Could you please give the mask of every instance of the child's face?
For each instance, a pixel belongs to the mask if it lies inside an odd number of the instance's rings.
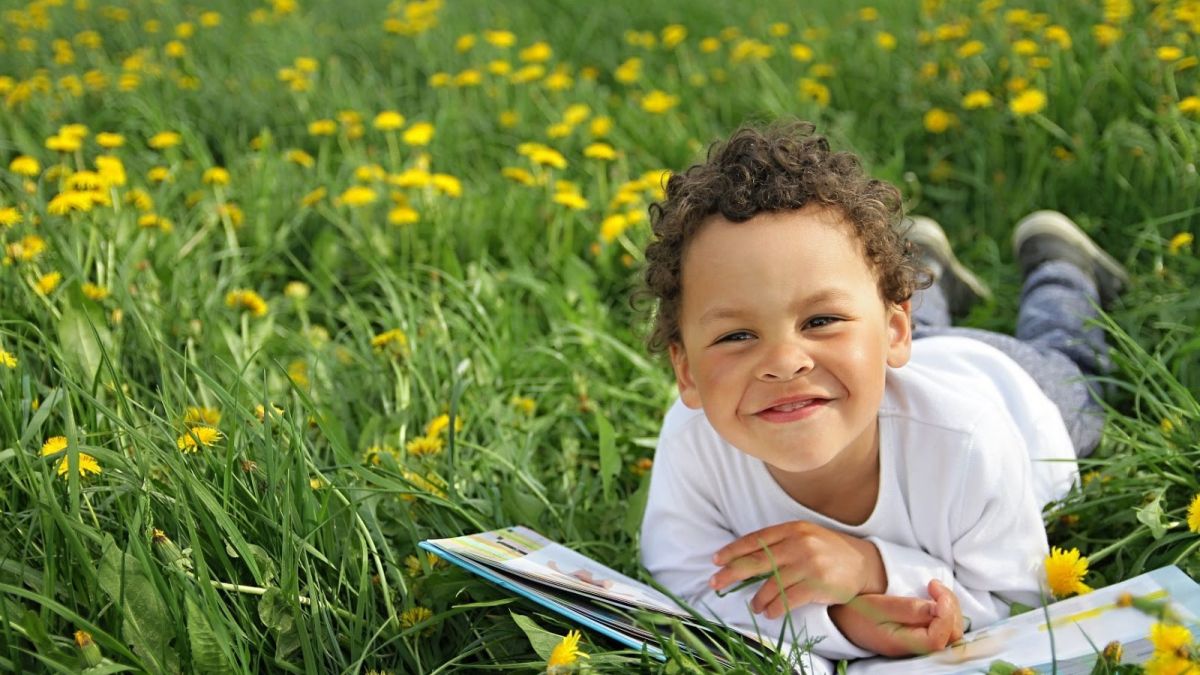
[[[836,212],[814,206],[794,211],[760,214],[743,223],[732,223],[718,216],[705,223],[686,251],[683,266],[680,317],[682,344],[671,344],[670,354],[682,400],[691,408],[702,407],[717,433],[736,447],[784,472],[805,472],[820,468],[844,453],[869,453],[875,446],[877,413],[882,399],[887,366],[899,367],[908,361],[911,343],[909,306],[884,304],[874,274],[849,226],[841,223]]]

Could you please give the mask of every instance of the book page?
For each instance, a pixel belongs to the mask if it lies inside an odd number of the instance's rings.
[[[1142,662],[1151,655],[1147,637],[1156,619],[1132,607],[1118,607],[1117,598],[1126,592],[1140,598],[1170,599],[1184,622],[1195,625],[1200,612],[1200,587],[1176,567],[1166,567],[1093,592],[1054,603],[1044,610],[1039,608],[966,634],[957,646],[924,657],[900,660],[880,658],[866,659],[853,663],[848,670],[849,675],[946,675],[986,671],[992,662],[999,659],[1018,665],[1043,670],[1056,660],[1058,674],[1090,674],[1097,652],[1114,639],[1126,645],[1124,662]]]

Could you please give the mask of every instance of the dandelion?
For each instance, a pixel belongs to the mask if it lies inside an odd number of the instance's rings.
[[[1122,30],[1115,26],[1104,24],[1093,25],[1092,32],[1093,36],[1098,45],[1102,47],[1108,47],[1120,40],[1123,35]]]
[[[81,285],[81,292],[88,298],[94,301],[99,301],[108,297],[110,293],[106,287],[89,282],[86,282]]]
[[[0,347],[0,365],[10,369],[15,369],[18,364],[18,360],[15,355]]]
[[[641,457],[631,466],[631,473],[636,476],[640,477],[650,472],[653,465],[653,459],[646,457]]]
[[[103,472],[95,457],[79,451],[79,473],[82,478],[87,474],[97,475]],[[40,453],[43,457],[56,454],[68,448],[68,440],[63,436],[55,436],[46,440],[41,449]],[[56,474],[65,478],[71,467],[69,461],[69,455],[64,455],[56,465]]]
[[[185,413],[183,421],[185,425],[190,426],[202,425],[215,426],[219,424],[222,415],[218,409],[204,406],[190,406],[185,409]]]
[[[363,186],[351,186],[344,191],[338,198],[339,203],[343,204],[352,208],[362,207],[377,201],[377,193],[373,189]]]
[[[553,53],[552,47],[547,43],[543,41],[539,41],[523,49],[518,52],[518,58],[522,61],[534,63],[539,63],[547,61],[552,57]]]
[[[82,146],[81,138],[59,134],[54,136],[48,137],[45,142],[45,147],[50,150],[66,153],[75,152],[79,150]]]
[[[328,119],[320,119],[309,123],[308,128],[308,133],[313,136],[331,136],[335,134],[337,130],[337,124],[334,120]]]
[[[923,118],[924,127],[929,132],[935,134],[940,134],[946,132],[949,128],[957,123],[957,118],[952,114],[940,108],[935,107],[927,111]]]
[[[1071,595],[1088,593],[1092,590],[1082,581],[1088,570],[1088,562],[1086,557],[1082,557],[1076,547],[1067,552],[1058,547],[1052,547],[1050,555],[1045,558],[1046,579],[1051,593],[1057,598],[1063,598]]]
[[[35,285],[36,291],[41,295],[45,296],[50,294],[57,288],[60,283],[62,278],[62,274],[58,272],[50,272],[40,277]]]
[[[985,51],[985,46],[983,42],[979,40],[971,40],[959,46],[956,50],[956,56],[960,59],[966,59],[980,54]]]
[[[428,145],[434,134],[434,126],[426,121],[413,124],[409,129],[407,129],[402,136],[402,141],[411,146],[423,146]]]
[[[616,150],[606,143],[596,142],[585,147],[584,152],[584,156],[588,158],[604,160],[614,160],[617,156]]]
[[[403,205],[392,208],[388,213],[387,220],[390,224],[400,226],[414,224],[420,221],[420,214],[410,206]]]
[[[1193,96],[1184,97],[1177,105],[1179,111],[1184,114],[1200,114],[1200,96]]]
[[[1072,48],[1072,39],[1069,32],[1065,27],[1056,24],[1047,27],[1044,31],[1044,36],[1048,41],[1056,43],[1060,49],[1066,50]]]
[[[308,153],[300,149],[289,149],[284,157],[289,161],[305,168],[311,168],[315,163],[315,159]]]
[[[462,196],[462,188],[461,181],[457,178],[451,175],[442,173],[435,173],[430,178],[430,183],[435,189],[449,197],[456,198]]]
[[[1151,625],[1150,640],[1154,647],[1153,656],[1144,664],[1145,672],[1149,675],[1194,675],[1200,670],[1191,659],[1193,638],[1189,630],[1184,626],[1172,623],[1157,622]]]
[[[532,416],[536,410],[536,401],[532,398],[514,395],[510,400],[510,404],[520,412],[528,416]]]
[[[820,107],[824,107],[829,104],[831,97],[829,88],[825,85],[811,78],[802,78],[799,82],[799,87],[801,95],[805,98],[816,102]]]
[[[612,118],[605,116],[600,116],[593,119],[589,125],[589,131],[592,136],[599,137],[605,136],[611,131],[613,124]]]
[[[419,457],[436,455],[442,452],[444,443],[440,436],[435,435],[416,437],[407,443],[405,448],[409,455]]]
[[[8,257],[16,259],[22,262],[27,262],[35,259],[41,255],[46,249],[46,244],[44,239],[37,235],[30,234],[25,236],[21,240],[8,244],[5,248],[5,252]]]
[[[496,47],[503,48],[511,47],[516,41],[516,36],[512,32],[504,30],[485,30],[483,34],[484,39],[490,44]]]
[[[556,203],[567,207],[573,210],[582,210],[588,208],[589,204],[588,200],[576,192],[558,192],[552,197],[552,201]]]
[[[264,299],[256,292],[250,289],[239,289],[228,292],[225,299],[226,305],[231,308],[248,311],[255,317],[263,317],[268,311],[268,306]]]
[[[152,183],[160,183],[172,181],[173,178],[168,167],[156,166],[151,168],[147,171],[146,178]]]
[[[137,223],[140,228],[151,229],[157,229],[165,233],[173,230],[173,224],[171,220],[154,213],[145,213],[138,218]]]
[[[581,633],[576,630],[572,630],[555,646],[547,663],[547,673],[563,673],[572,670],[577,660],[581,658],[585,659],[589,656],[578,649],[578,644],[581,638]]]
[[[964,109],[971,110],[989,108],[993,106],[993,99],[990,93],[984,90],[975,90],[966,94],[962,100],[962,106]]]
[[[195,453],[204,447],[210,447],[222,438],[222,433],[214,427],[203,425],[189,427],[186,433],[178,437],[176,442],[179,450],[185,453]]]
[[[1187,524],[1190,531],[1194,533],[1200,533],[1200,494],[1197,494],[1193,499],[1188,508],[1187,515]]]
[[[875,44],[881,49],[885,51],[894,51],[897,46],[897,38],[892,34],[885,31],[881,31],[875,34]]]
[[[229,172],[221,167],[213,167],[204,171],[202,175],[202,182],[207,185],[221,186],[228,185],[230,178]]]
[[[608,216],[602,221],[600,231],[600,239],[605,243],[611,243],[617,239],[629,226],[629,220],[622,214],[614,214]]]
[[[1179,60],[1183,55],[1182,49],[1173,45],[1167,45],[1156,48],[1156,56],[1160,61],[1168,63]]]
[[[156,134],[149,139],[147,143],[152,149],[161,150],[173,147],[178,145],[182,142],[182,138],[179,133],[171,131],[164,131]]]
[[[1194,236],[1189,232],[1179,232],[1172,237],[1167,245],[1169,255],[1178,255],[1182,249],[1191,245],[1194,240]]]
[[[302,196],[300,202],[301,206],[310,208],[314,206],[324,199],[327,195],[327,189],[324,187],[319,187]]]
[[[262,404],[258,404],[254,407],[253,412],[258,421],[261,423],[265,421],[267,414],[267,408]],[[277,418],[282,417],[285,411],[281,408],[273,404],[270,405],[273,418]]]
[[[23,218],[19,210],[15,207],[0,207],[0,226],[7,227],[11,227],[22,222]]]
[[[405,123],[405,117],[398,112],[393,110],[388,110],[378,113],[375,117],[372,124],[375,129],[383,131],[389,131],[401,129]]]
[[[402,329],[395,328],[376,335],[371,340],[371,347],[377,352],[383,353],[385,352],[395,356],[405,355],[408,351],[408,340],[407,336]]]
[[[9,170],[16,174],[31,177],[37,176],[40,172],[40,165],[37,159],[24,155],[18,155],[9,163]]]
[[[401,477],[413,487],[434,496],[441,498],[445,498],[446,494],[442,488],[447,484],[434,473],[428,473],[425,477],[407,470],[402,472]],[[405,501],[416,501],[416,495],[410,493],[401,495],[401,499]]]
[[[417,606],[402,612],[400,618],[401,625],[405,628],[411,628],[419,624],[432,618],[433,614],[430,609],[423,607]]]
[[[810,62],[815,56],[813,49],[807,45],[799,43],[797,43],[790,46],[790,53],[793,59],[802,62]]]
[[[1045,93],[1036,89],[1029,89],[1024,91],[1010,101],[1009,106],[1010,110],[1017,116],[1026,116],[1040,112],[1047,106],[1047,98]]]
[[[503,167],[500,174],[504,177],[524,185],[531,186],[536,184],[534,177],[528,170],[520,167]]]
[[[642,109],[652,114],[662,114],[674,107],[679,103],[679,97],[656,89],[646,94],[642,99],[641,104]]]

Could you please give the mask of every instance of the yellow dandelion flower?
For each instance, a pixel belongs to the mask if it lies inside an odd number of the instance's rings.
[[[604,160],[613,160],[617,158],[617,153],[615,149],[606,143],[596,142],[585,147],[584,152],[584,156],[590,158]]]
[[[504,177],[524,185],[531,186],[536,184],[534,177],[528,170],[520,167],[506,167],[501,168],[501,175]]]
[[[301,206],[312,208],[326,197],[328,193],[326,187],[318,187],[303,196],[300,201]]]
[[[195,453],[204,447],[208,447],[213,445],[222,438],[222,433],[214,427],[202,425],[198,425],[189,428],[186,433],[177,438],[177,446],[179,450],[185,453]]]
[[[414,124],[402,134],[402,138],[403,142],[412,146],[423,146],[428,145],[434,134],[434,126],[427,122],[419,122]]]
[[[445,498],[446,494],[442,488],[446,485],[445,481],[433,473],[422,476],[413,472],[405,470],[400,476],[413,487],[427,493],[440,498]],[[415,501],[417,495],[411,494],[403,494],[400,498],[405,501]]]
[[[105,183],[101,176],[96,172],[84,170],[73,173],[66,180],[66,185],[69,190],[80,191],[102,189],[106,187]]]
[[[127,176],[123,162],[118,157],[110,155],[98,155],[94,161],[102,186],[97,187],[123,187],[127,182]]]
[[[85,453],[79,452],[79,472],[82,477],[88,474],[97,475],[103,471],[94,457]],[[41,456],[53,455],[67,449],[68,445],[67,439],[62,436],[56,436],[48,439],[43,445],[40,452]],[[56,470],[57,475],[65,477],[70,469],[69,457],[65,456],[57,463]]]
[[[1187,523],[1189,530],[1195,533],[1200,533],[1200,494],[1197,494],[1193,499],[1188,508],[1187,515]]]
[[[308,133],[313,136],[333,136],[337,131],[337,124],[334,120],[328,119],[320,119],[309,123],[308,128]]]
[[[510,400],[510,404],[519,411],[528,416],[532,416],[536,411],[536,401],[532,398],[514,395]]]
[[[1151,626],[1150,639],[1156,654],[1179,654],[1192,644],[1193,638],[1188,628],[1181,625],[1156,622]]]
[[[471,50],[475,45],[477,41],[476,35],[470,33],[461,35],[455,40],[455,50],[460,53],[464,53]]]
[[[1035,41],[1027,39],[1021,39],[1014,42],[1012,46],[1014,53],[1021,56],[1032,56],[1038,53],[1039,49],[1039,45]]]
[[[408,337],[402,329],[395,328],[376,335],[371,340],[371,346],[377,352],[384,352],[394,355],[403,355],[407,353],[408,349]]]
[[[573,210],[582,210],[588,208],[589,204],[588,200],[578,193],[574,192],[558,192],[552,197],[552,201],[556,203],[567,207]]]
[[[62,280],[62,274],[58,272],[51,272],[41,276],[36,283],[35,287],[38,293],[42,295],[48,295],[56,289]]]
[[[449,414],[442,414],[430,421],[426,426],[425,433],[428,436],[438,436],[447,430],[449,426]],[[456,416],[454,428],[457,433],[463,428],[463,420],[462,416]]]
[[[663,48],[668,50],[673,49],[684,41],[687,36],[687,28],[679,24],[670,24],[662,29],[661,34],[661,41]]]
[[[253,317],[261,317],[267,314],[268,310],[268,306],[264,299],[256,292],[250,289],[237,289],[227,293],[225,300],[227,306],[234,309],[244,310],[250,312]]]
[[[1047,98],[1045,93],[1036,89],[1029,89],[1024,91],[1010,101],[1009,106],[1010,110],[1017,116],[1026,116],[1040,112],[1047,106]]]
[[[362,207],[370,204],[376,201],[378,196],[376,192],[371,188],[364,186],[351,186],[341,193],[338,198],[338,202],[352,208]]]
[[[523,84],[533,82],[540,79],[544,76],[546,71],[545,67],[540,64],[529,64],[517,70],[511,75],[510,80],[515,84]]]
[[[945,132],[957,123],[956,116],[940,108],[935,107],[927,111],[923,118],[924,127],[929,132],[935,134],[940,134]]]
[[[108,288],[89,282],[82,283],[81,289],[82,293],[88,298],[94,301],[99,301],[108,297],[110,293]]]
[[[1056,598],[1063,598],[1076,594],[1084,594],[1092,590],[1082,582],[1088,571],[1088,562],[1086,557],[1082,557],[1076,547],[1067,552],[1058,547],[1052,547],[1050,555],[1045,558],[1046,577],[1049,589]]]
[[[1178,110],[1184,114],[1200,114],[1200,96],[1193,96],[1184,97],[1177,105]]]
[[[831,99],[831,94],[829,89],[826,85],[811,78],[801,78],[799,82],[799,88],[801,95],[805,98],[816,102],[820,107],[824,107],[828,105]]]
[[[652,114],[660,114],[664,113],[677,105],[680,100],[678,96],[670,94],[660,90],[655,89],[646,94],[641,101],[641,106],[643,110]]]
[[[315,163],[315,159],[308,153],[300,149],[289,149],[285,156],[287,160],[305,168],[311,168]]]
[[[894,51],[897,46],[897,38],[892,34],[885,31],[876,32],[875,38],[875,42],[878,47],[885,51]]]
[[[569,671],[579,658],[587,659],[588,655],[579,650],[578,644],[581,638],[581,633],[576,630],[572,630],[555,646],[547,663],[547,673],[561,673]]]
[[[18,360],[15,355],[0,347],[0,364],[10,369],[15,369],[18,364]]]
[[[40,172],[40,165],[37,159],[24,155],[18,155],[9,163],[9,170],[16,174],[31,177],[37,176]]]
[[[800,43],[796,43],[790,46],[790,53],[793,59],[802,62],[810,62],[815,56],[814,50],[810,46]]]
[[[221,14],[215,11],[207,11],[200,14],[199,20],[201,27],[210,28],[220,26],[222,18]]]
[[[598,116],[591,121],[589,125],[589,131],[592,136],[599,137],[606,136],[611,130],[613,126],[613,121],[611,117],[605,116]]]
[[[973,90],[965,95],[962,100],[962,108],[970,110],[989,108],[993,106],[993,99],[990,93],[984,90]]]
[[[438,436],[423,436],[412,439],[406,444],[405,448],[409,455],[420,457],[436,455],[442,452],[444,445],[444,441]]]
[[[0,226],[7,227],[11,227],[22,222],[23,218],[19,210],[15,207],[0,207]]]
[[[1070,49],[1072,46],[1072,39],[1069,32],[1064,26],[1055,24],[1047,27],[1043,34],[1048,41],[1056,43],[1060,49]]]
[[[205,425],[214,427],[218,425],[221,419],[221,414],[218,409],[204,406],[188,406],[185,410],[183,422],[188,426]]]
[[[229,171],[221,167],[212,167],[204,171],[202,178],[202,182],[208,185],[223,186],[228,184],[230,179]]]
[[[718,38],[709,36],[702,39],[699,44],[699,47],[702,53],[713,53],[719,50],[723,44]]]
[[[137,223],[139,227],[149,229],[158,229],[164,233],[173,231],[173,224],[171,220],[154,213],[145,213],[138,217]]]
[[[971,40],[959,46],[956,50],[956,56],[960,59],[966,59],[980,54],[985,51],[985,44],[979,40]]]
[[[559,169],[564,169],[567,165],[566,159],[558,152],[551,148],[542,146],[533,150],[529,155],[530,160],[538,165],[550,166]]]
[[[420,221],[420,216],[419,212],[409,206],[403,205],[392,208],[388,213],[387,219],[390,224],[395,225],[405,225],[414,224]]]
[[[600,231],[600,239],[605,243],[611,243],[617,239],[629,226],[629,220],[622,214],[614,214],[608,216],[602,221]]]
[[[125,142],[124,136],[118,133],[104,132],[99,132],[95,138],[97,144],[106,149],[114,149],[122,147]]]
[[[5,248],[6,255],[22,262],[27,262],[35,259],[41,255],[46,249],[46,244],[44,239],[40,236],[31,234],[24,237],[19,241],[8,244]]]
[[[1172,45],[1166,45],[1157,48],[1155,53],[1159,60],[1168,63],[1176,61],[1183,57],[1183,51],[1180,47]]]
[[[69,153],[78,151],[82,146],[81,138],[59,134],[54,136],[48,137],[45,142],[45,148],[58,152]]]
[[[151,168],[147,171],[146,178],[152,183],[161,183],[173,181],[173,179],[169,167],[160,166],[156,166]]]
[[[397,130],[403,127],[405,123],[405,117],[397,111],[391,110],[379,112],[375,117],[372,124],[375,129],[385,131]]]
[[[543,41],[539,41],[523,49],[518,52],[518,58],[522,61],[534,63],[539,63],[547,61],[553,56],[553,48],[547,43]]]
[[[1100,24],[1092,26],[1092,33],[1095,40],[1100,47],[1108,47],[1120,40],[1123,35],[1122,30],[1118,27],[1106,24]]]
[[[505,30],[485,30],[483,34],[484,39],[490,44],[496,47],[503,48],[511,47],[516,41],[516,36],[512,32]]]
[[[1168,244],[1168,253],[1172,255],[1177,255],[1183,249],[1191,245],[1194,240],[1194,236],[1189,232],[1179,232],[1172,237]]]
[[[410,628],[432,618],[433,614],[430,609],[418,606],[401,612],[400,621],[403,628]]]
[[[179,133],[171,131],[163,131],[152,136],[146,143],[153,149],[161,150],[173,147],[178,145],[182,142],[182,138]]]

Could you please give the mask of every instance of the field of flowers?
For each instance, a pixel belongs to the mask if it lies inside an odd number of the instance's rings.
[[[1010,224],[1035,207],[1067,211],[1129,267],[1137,282],[1105,321],[1116,349],[1107,433],[1076,494],[1045,513],[1053,544],[1085,557],[1056,559],[1051,580],[1063,588],[1103,585],[1169,563],[1200,579],[1200,331],[1200,263],[1192,236],[1200,223],[1200,1],[925,1],[918,3],[650,3],[250,0],[31,0],[0,11],[0,671],[385,673],[523,671],[697,672],[710,666],[679,653],[665,666],[596,636],[558,643],[572,626],[423,554],[416,541],[522,523],[636,576],[638,530],[659,419],[674,393],[668,367],[642,348],[646,312],[630,303],[648,230],[647,212],[669,170],[682,170],[743,121],[806,118],[903,190],[911,211],[940,219],[966,262],[1000,292],[966,320],[977,327],[1011,328],[1019,279],[1007,242]],[[1150,670],[1182,673],[1194,655],[1190,635],[1163,638]]]

